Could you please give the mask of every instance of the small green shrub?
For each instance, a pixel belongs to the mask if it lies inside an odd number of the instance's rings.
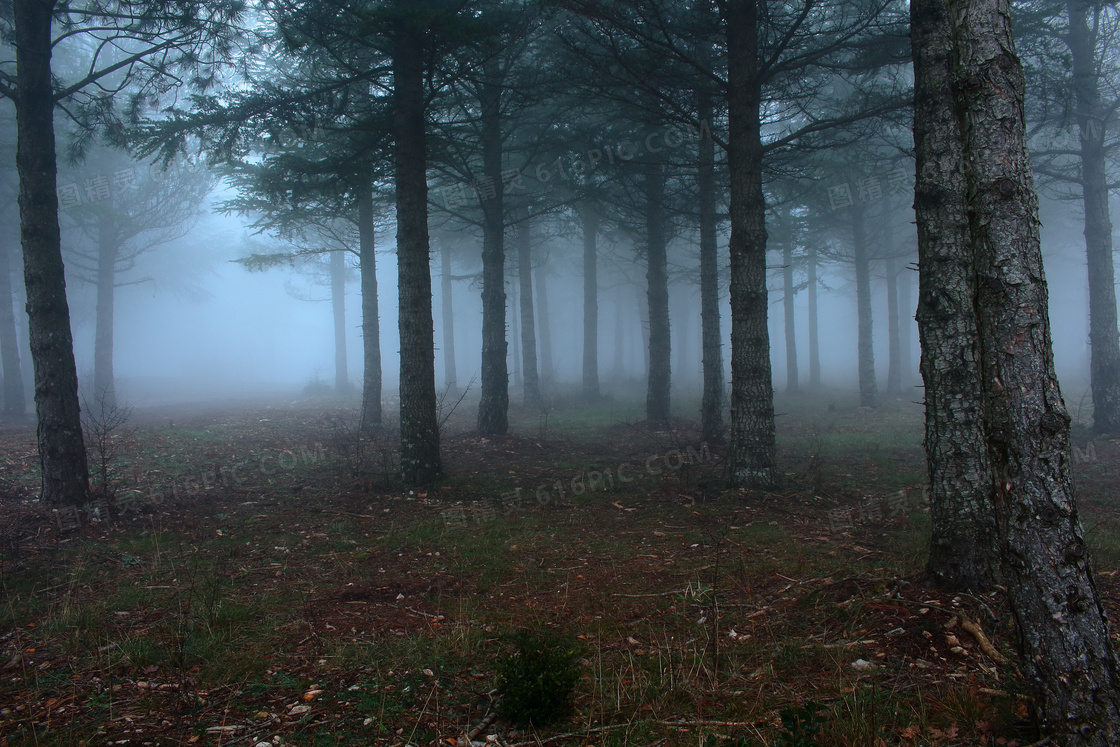
[[[787,708],[779,712],[783,727],[783,732],[778,735],[777,745],[784,747],[819,747],[815,738],[821,726],[827,719],[817,713],[820,707],[816,702],[809,702],[804,705]]]
[[[577,652],[570,638],[522,631],[508,638],[516,649],[499,661],[497,687],[501,697],[497,712],[500,716],[521,726],[541,726],[564,719],[571,714],[573,693],[580,676]]]

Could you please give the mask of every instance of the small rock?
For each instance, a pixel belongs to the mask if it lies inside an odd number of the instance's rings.
[[[291,707],[289,711],[289,715],[299,715],[307,712],[311,710],[311,707],[306,705],[296,705]]]
[[[861,658],[851,663],[851,667],[859,671],[864,671],[872,669],[876,666],[872,663]]]

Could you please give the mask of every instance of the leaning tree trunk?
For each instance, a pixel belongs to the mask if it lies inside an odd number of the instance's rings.
[[[999,565],[994,521],[989,500],[991,480],[983,431],[978,427],[983,415],[977,324],[973,303],[975,292],[963,170],[963,151],[950,88],[952,58],[950,22],[946,0],[913,0],[911,10],[915,81],[914,134],[917,162],[914,206],[918,233],[919,299],[916,315],[921,345],[921,372],[924,383],[925,436],[932,533],[927,570],[937,586],[952,590],[986,590],[996,583]]]
[[[817,300],[818,286],[817,274],[818,254],[815,245],[808,248],[807,267],[807,299],[809,362],[809,388],[817,391],[821,386],[821,381],[819,345]]]
[[[5,244],[0,247],[0,358],[2,362],[3,390],[3,411],[6,416],[13,418],[23,418],[26,407],[15,314],[10,261],[11,254],[9,245]]]
[[[665,214],[665,176],[662,164],[647,164],[644,180],[646,211],[647,298],[650,324],[649,346],[650,360],[647,381],[646,414],[650,421],[667,420],[670,415],[671,347]]]
[[[332,312],[335,346],[335,392],[341,394],[349,391],[348,368],[346,342],[345,301],[345,286],[346,258],[344,252],[340,250],[330,252],[330,277]]]
[[[116,265],[120,246],[119,233],[110,216],[103,213],[98,218],[98,245],[96,318],[95,329],[93,399],[100,411],[99,416],[103,417],[116,406],[115,380],[113,363],[114,351],[114,322],[116,275]]]
[[[553,384],[554,376],[549,309],[547,274],[546,264],[542,262],[536,268],[537,306],[539,312],[537,316],[540,340],[540,383],[543,391],[547,393]]]
[[[871,299],[870,250],[867,244],[865,211],[862,205],[857,205],[852,208],[852,223],[857,305],[857,328],[858,378],[861,407],[876,407],[878,398],[873,347],[873,324]]]
[[[16,0],[13,4],[17,68],[19,72],[16,106],[20,220],[31,354],[34,368],[37,431],[41,473],[41,502],[50,505],[80,505],[88,499],[88,469],[82,433],[77,379],[58,224],[57,169],[53,122],[54,106],[50,59],[52,14],[56,4],[53,0]]]
[[[1105,143],[1106,127],[1102,113],[1094,38],[1096,31],[1090,32],[1087,13],[1093,4],[1085,0],[1071,0],[1068,4],[1069,31],[1066,37],[1073,63],[1073,81],[1076,98],[1076,117],[1080,134],[1081,181],[1085,218],[1084,232],[1087,254],[1089,302],[1089,335],[1091,350],[1090,377],[1093,405],[1094,430],[1100,433],[1120,434],[1120,334],[1118,330],[1116,298]]]
[[[502,189],[502,155],[501,104],[503,81],[496,58],[486,63],[479,96],[483,167],[484,176],[490,185],[499,185],[492,194],[479,192],[483,216],[482,289],[483,312],[480,399],[478,414],[478,430],[485,435],[504,435],[508,429],[509,375],[507,360],[504,232],[505,228]]]
[[[900,321],[898,291],[898,273],[897,260],[889,257],[886,261],[885,275],[886,273],[888,324],[888,370],[886,382],[886,394],[896,396],[901,395],[901,368]]]
[[[787,242],[783,249],[783,301],[784,331],[786,354],[787,380],[786,393],[797,393],[799,386],[799,380],[796,341],[795,310],[795,298],[792,247],[792,243]]]
[[[358,212],[360,277],[362,300],[363,360],[364,361],[361,430],[368,430],[381,424],[383,414],[381,400],[383,381],[380,345],[380,333],[378,287],[376,273],[376,242],[372,193],[367,185],[358,190],[356,199]]]
[[[583,347],[582,390],[584,398],[596,401],[600,396],[598,364],[598,329],[597,236],[599,225],[599,216],[591,205],[583,205],[577,211],[582,223],[583,241]]]
[[[699,144],[698,185],[700,286],[701,292],[703,391],[701,409],[701,424],[702,440],[720,444],[724,439],[723,408],[724,400],[724,380],[721,324],[719,302],[719,260],[717,242],[714,142],[711,137],[702,135]],[[698,96],[698,115],[701,123],[710,123],[714,115],[711,91],[704,89]]]
[[[972,246],[975,256],[976,291],[987,446],[994,486],[993,499],[1008,594],[1019,627],[1023,670],[1032,684],[1042,727],[1060,745],[1104,747],[1120,741],[1120,669],[1112,646],[1109,621],[1094,582],[1071,484],[1070,422],[1055,374],[1039,231],[1038,204],[1026,142],[1023,73],[1016,53],[1007,0],[950,0],[956,51],[954,89],[962,137]]]
[[[728,55],[728,157],[730,176],[730,234],[732,337],[732,381],[729,462],[732,485],[742,487],[768,487],[777,484],[775,465],[775,426],[767,313],[765,201],[762,185],[761,96],[758,45],[758,0],[728,0],[726,4],[726,36]]]
[[[424,67],[423,46],[418,35],[402,33],[397,39],[393,56],[396,189],[397,193],[399,325],[400,341],[400,415],[402,477],[407,484],[418,485],[432,482],[442,474],[434,367],[434,341],[427,206]]]
[[[531,227],[528,216],[518,224],[517,239],[519,283],[523,391],[524,403],[528,405],[534,405],[540,402],[540,393],[537,362],[533,285],[532,278],[532,246]]]
[[[447,240],[440,241],[442,317],[443,327],[442,332],[445,385],[449,395],[454,395],[458,392],[455,346],[452,267],[450,246]]]

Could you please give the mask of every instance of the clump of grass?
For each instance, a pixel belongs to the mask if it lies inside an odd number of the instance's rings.
[[[499,662],[497,687],[501,698],[498,710],[500,716],[521,726],[540,726],[566,719],[572,712],[572,697],[580,676],[577,651],[569,637],[553,636],[522,630],[509,638],[516,649]]]

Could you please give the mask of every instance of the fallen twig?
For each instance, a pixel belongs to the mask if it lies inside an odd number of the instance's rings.
[[[998,664],[1006,664],[1008,659],[995,648],[979,626],[979,625],[961,616],[960,623],[961,628],[968,632],[977,642],[981,651]]]

